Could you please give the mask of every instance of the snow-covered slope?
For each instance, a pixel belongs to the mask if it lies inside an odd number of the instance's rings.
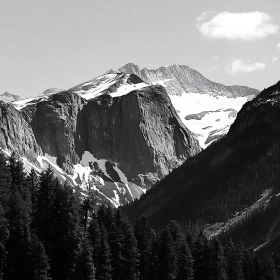
[[[87,100],[93,99],[104,94],[108,94],[113,97],[121,96],[126,94],[134,90],[140,89],[146,87],[150,85],[143,82],[140,78],[133,74],[116,73],[118,74],[108,74],[102,75],[96,78],[76,86],[67,90],[79,95]],[[27,106],[35,104],[39,102],[48,100],[51,95],[64,91],[54,88],[52,88],[45,91],[41,94],[36,97],[30,98],[25,99],[13,102],[16,109],[21,110]]]
[[[149,84],[144,83],[140,78],[132,74],[117,73],[115,74],[106,74],[98,77],[85,83],[81,84],[70,89],[72,91],[79,95],[88,100],[93,99],[103,94],[108,94],[113,97],[121,96],[126,94],[134,90],[149,86]]]
[[[110,69],[107,73],[112,75],[119,72],[128,73],[133,73],[138,76],[144,81],[149,84],[159,84],[165,87],[169,95],[174,106],[183,122],[192,132],[196,134],[202,148],[204,148],[223,135],[227,133],[236,116],[233,111],[238,112],[246,101],[253,99],[260,91],[244,86],[227,86],[217,83],[211,81],[192,68],[187,66],[175,64],[153,70],[146,68],[142,69],[137,65],[130,63],[118,69]],[[206,111],[209,112],[201,118],[197,118],[196,116]]]
[[[241,97],[231,98],[224,96],[219,96],[215,97],[211,95],[194,93],[187,93],[180,96],[176,95],[170,95],[171,101],[182,121],[197,137],[202,148],[206,147],[219,138],[227,133],[231,125],[235,120],[237,113],[248,100],[248,97]]]
[[[29,105],[35,104],[38,102],[40,102],[46,100],[52,95],[57,93],[63,91],[63,90],[55,88],[51,88],[44,91],[44,92],[35,97],[27,98],[23,99],[13,100],[13,102],[12,103],[17,110],[20,110],[24,108]]]

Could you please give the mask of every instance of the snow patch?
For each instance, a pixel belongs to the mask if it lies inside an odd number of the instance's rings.
[[[117,91],[110,94],[112,97],[116,97],[128,94],[129,92],[139,89],[150,86],[151,85],[149,85],[145,83],[139,83],[137,84],[128,84],[124,85],[117,89]]]
[[[211,95],[206,94],[192,93],[185,93],[181,95],[170,95],[171,102],[177,111],[179,116],[186,127],[196,134],[200,144],[201,148],[206,148],[211,142],[206,144],[205,142],[211,132],[216,131],[223,131],[223,133],[227,133],[230,126],[234,121],[236,119],[229,116],[230,111],[226,111],[229,109],[232,109],[238,112],[247,101],[249,97],[244,97],[230,98],[225,96],[221,96],[215,97]],[[209,111],[204,117],[199,120],[194,119],[186,120],[185,118],[187,115],[200,113],[205,111]],[[212,126],[211,130],[202,129],[209,126]],[[220,119],[220,122],[215,120]]]
[[[51,162],[55,165],[57,165],[57,157],[53,157],[49,155],[48,155],[46,152],[44,156]]]

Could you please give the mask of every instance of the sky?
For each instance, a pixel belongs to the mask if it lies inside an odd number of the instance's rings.
[[[191,66],[213,81],[229,85],[237,84],[245,85],[262,90],[280,80],[280,0],[237,0],[233,1],[217,0],[175,0],[171,1],[153,0],[66,0],[50,0],[46,1],[30,0],[0,0],[0,93],[7,91],[25,97],[35,96],[52,87],[66,89],[101,75],[111,68],[118,68],[130,62],[152,69],[176,63]]]

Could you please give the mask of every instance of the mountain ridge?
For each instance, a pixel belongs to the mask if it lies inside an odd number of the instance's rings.
[[[100,203],[109,203],[115,206],[130,202],[141,195],[157,181],[169,173],[183,162],[185,158],[195,155],[200,149],[197,141],[191,132],[184,126],[173,107],[168,95],[162,86],[152,86],[145,83],[138,77],[132,74],[109,74],[101,76],[74,87],[68,90],[19,101],[13,103],[19,116],[28,124],[36,140],[31,140],[39,146],[41,152],[37,155],[36,164],[41,169],[43,165],[50,164],[56,170],[59,177],[69,181],[81,192],[85,192],[89,183],[97,194]],[[9,139],[9,130],[5,131],[5,137]],[[4,151],[7,147],[0,142],[0,146]],[[11,151],[13,146],[9,145]],[[8,140],[12,143],[12,139]]]

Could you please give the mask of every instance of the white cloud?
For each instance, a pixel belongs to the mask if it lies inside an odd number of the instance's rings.
[[[211,12],[206,12],[198,16],[197,21],[197,26],[201,33],[206,36],[212,38],[225,38],[231,40],[236,40],[238,39],[248,41],[265,38],[269,35],[277,33],[279,29],[279,26],[273,23],[273,19],[269,14],[257,11],[252,12],[242,13],[233,13],[227,12],[217,13],[209,19],[209,18]]]
[[[272,59],[272,65],[275,65],[277,62],[279,58],[277,56],[273,56]]]
[[[279,44],[278,42],[277,47],[280,51],[280,43]]]
[[[256,71],[262,70],[266,68],[266,66],[264,63],[256,62],[252,63],[241,59],[233,59],[227,67],[229,72],[234,75],[240,73],[250,73]]]

